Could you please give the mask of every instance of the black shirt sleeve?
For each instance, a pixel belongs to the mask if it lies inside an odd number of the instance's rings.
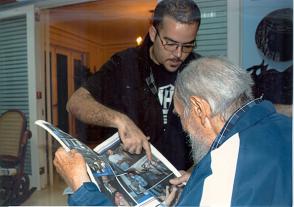
[[[120,56],[114,55],[96,72],[83,84],[83,87],[88,90],[91,94],[98,102],[111,108],[113,108],[118,109],[116,108],[120,105],[119,103],[119,99],[121,90],[118,90],[121,88],[120,83],[120,75],[122,71],[120,69],[120,63],[121,61],[119,57]]]

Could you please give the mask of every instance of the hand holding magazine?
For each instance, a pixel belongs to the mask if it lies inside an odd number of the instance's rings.
[[[87,165],[88,174],[92,182],[96,184],[100,191],[104,193],[110,199],[115,201],[115,197],[119,194],[119,197],[124,198],[122,202],[116,205],[143,206],[157,206],[166,200],[170,200],[177,196],[172,195],[168,196],[169,192],[168,188],[170,187],[169,180],[175,176],[179,177],[181,175],[171,163],[157,150],[151,145],[152,161],[148,160],[146,155],[143,153],[139,155],[135,154],[131,154],[123,150],[118,133],[116,133],[105,141],[96,147],[93,150],[86,145],[75,138],[49,123],[42,120],[38,120],[34,123],[43,128],[51,134],[62,146],[66,151],[70,151],[71,149],[75,149],[83,155]]]

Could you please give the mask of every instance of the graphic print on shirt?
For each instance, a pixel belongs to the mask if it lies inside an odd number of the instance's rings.
[[[167,117],[169,109],[172,103],[172,101],[174,90],[174,86],[171,84],[164,86],[158,88],[158,96],[160,103],[162,107],[163,114],[163,118],[164,124],[167,124]]]

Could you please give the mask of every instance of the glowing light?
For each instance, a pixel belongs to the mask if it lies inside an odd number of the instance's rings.
[[[140,36],[138,37],[137,37],[136,41],[138,46],[141,45],[143,40],[141,36]]]

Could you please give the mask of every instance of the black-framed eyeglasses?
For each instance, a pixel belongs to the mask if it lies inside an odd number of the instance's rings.
[[[160,36],[160,35],[157,29],[155,29],[158,36],[161,42],[163,47],[167,50],[171,52],[173,52],[179,48],[180,47],[181,47],[181,51],[184,53],[189,53],[193,51],[193,50],[196,46],[196,41],[194,41],[190,43],[182,43],[176,42],[171,40],[171,42],[167,42],[167,40],[164,44],[164,42]]]

